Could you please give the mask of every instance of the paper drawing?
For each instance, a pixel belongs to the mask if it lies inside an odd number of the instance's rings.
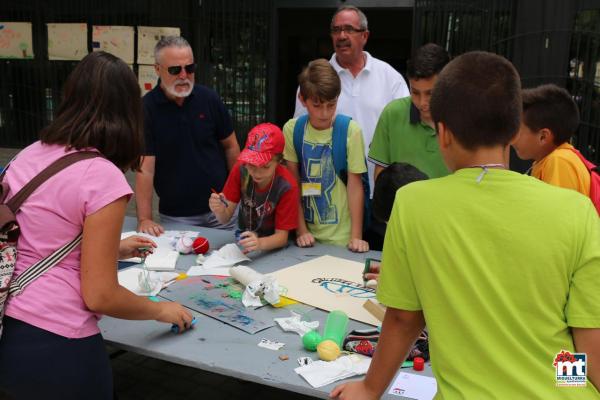
[[[32,42],[32,24],[25,22],[0,22],[0,58],[21,59],[33,59],[34,57]]]
[[[180,36],[180,28],[176,27],[152,27],[138,26],[138,47],[137,64],[155,64],[154,52],[154,48],[157,42],[162,38],[166,36]]]
[[[47,23],[48,37],[48,56],[49,60],[81,60],[84,56],[88,54],[87,35],[87,23]]]
[[[177,282],[160,292],[159,296],[172,301],[176,301],[189,308],[242,330],[248,333],[252,334],[273,326],[274,322],[271,316],[258,310],[246,309],[242,304],[241,299],[243,287],[231,278],[225,278],[210,276],[191,277]]]
[[[373,288],[364,287],[362,282],[363,263],[352,261],[330,256],[323,256],[271,273],[283,289],[285,296],[306,304],[320,308],[326,311],[330,311],[338,309],[344,311],[352,319],[373,325],[380,325],[379,321],[366,310],[362,306],[366,299],[375,298],[375,292]]]
[[[142,96],[143,96],[155,87],[158,81],[158,76],[156,73],[154,66],[150,65],[138,65],[138,80],[140,87]]]
[[[100,26],[94,25],[92,33],[92,45],[93,51],[106,51],[120,58],[128,64],[133,64],[134,60],[134,28],[129,26]]]

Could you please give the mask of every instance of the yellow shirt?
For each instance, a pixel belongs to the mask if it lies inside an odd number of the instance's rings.
[[[571,150],[574,147],[568,143],[563,143],[547,156],[533,164],[531,175],[547,183],[561,187],[575,190],[589,197],[590,195],[590,174],[586,167],[576,154]]]
[[[346,186],[335,172],[332,156],[332,128],[324,130],[316,130],[309,122],[306,126],[302,150],[303,160],[298,160],[293,141],[293,135],[296,119],[291,119],[284,126],[283,130],[286,141],[284,152],[284,159],[292,162],[304,164],[300,168],[301,182],[315,182],[320,184],[321,190],[320,195],[312,196],[302,196],[302,204],[306,223],[309,230],[318,242],[343,246],[348,244],[351,232],[351,223]],[[364,147],[362,131],[356,122],[350,121],[347,138],[347,163],[349,172],[359,174],[367,171],[364,155]],[[308,171],[308,176],[301,171]]]

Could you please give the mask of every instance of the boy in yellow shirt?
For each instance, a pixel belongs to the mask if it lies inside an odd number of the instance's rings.
[[[552,84],[547,84],[531,89],[524,89],[522,93],[523,107],[522,119],[518,136],[512,145],[521,159],[534,160],[531,171],[531,175],[547,183],[566,188],[575,190],[589,197],[590,193],[590,173],[574,151],[574,147],[568,143],[579,124],[579,114],[578,109],[570,94],[564,89]]]

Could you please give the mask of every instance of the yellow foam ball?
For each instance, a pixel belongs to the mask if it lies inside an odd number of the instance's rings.
[[[332,361],[338,358],[340,354],[340,350],[338,346],[334,341],[330,340],[325,340],[318,344],[317,349],[318,354],[320,359],[324,361]]]

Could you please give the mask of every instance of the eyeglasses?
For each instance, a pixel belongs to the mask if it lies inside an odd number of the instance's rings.
[[[345,25],[341,26],[332,26],[330,30],[331,34],[334,35],[338,35],[344,32],[347,34],[351,35],[356,33],[365,32],[366,30],[367,29],[354,28],[353,26],[349,25]]]
[[[182,68],[185,69],[185,70],[187,74],[191,74],[195,73],[196,67],[197,65],[194,63],[183,66],[171,66],[167,67],[167,70],[169,74],[175,76],[180,74],[182,70]]]

